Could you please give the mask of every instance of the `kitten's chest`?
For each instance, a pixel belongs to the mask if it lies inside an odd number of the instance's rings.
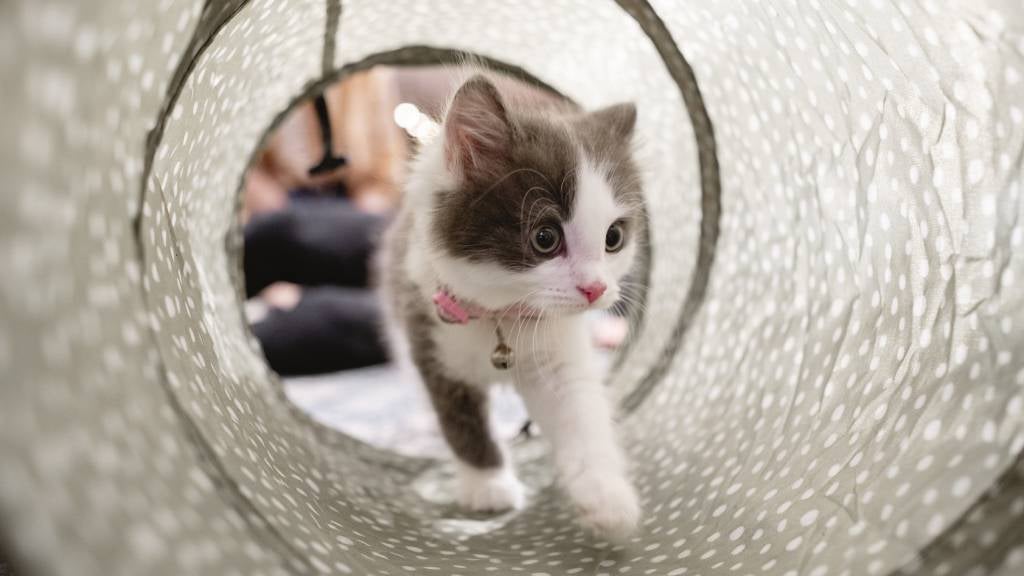
[[[439,359],[451,375],[467,382],[482,384],[513,381],[526,377],[533,378],[537,373],[550,368],[553,362],[559,355],[555,345],[551,340],[551,329],[543,323],[532,321],[510,321],[501,323],[502,340],[498,336],[496,322],[489,320],[477,320],[464,325],[443,325],[438,327],[435,341],[439,354]],[[492,355],[502,341],[511,349],[512,365],[506,370],[497,369],[492,361]]]

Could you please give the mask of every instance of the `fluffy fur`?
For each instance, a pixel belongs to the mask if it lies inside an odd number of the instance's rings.
[[[615,436],[611,408],[605,394],[583,312],[592,308],[608,308],[620,298],[622,281],[634,265],[643,222],[640,184],[630,145],[637,112],[630,103],[587,113],[565,103],[526,106],[498,87],[493,77],[478,75],[466,81],[451,99],[441,136],[423,147],[410,174],[404,204],[386,238],[382,274],[393,339],[397,352],[408,351],[425,384],[447,440],[458,461],[461,503],[477,511],[521,507],[525,497],[505,450],[491,430],[486,404],[490,384],[511,379],[551,446],[560,483],[580,513],[583,524],[605,538],[620,541],[636,529],[641,509]],[[491,313],[460,326],[440,321],[431,299],[441,286],[462,301]],[[517,357],[511,372],[494,369],[489,358],[496,344],[495,324],[500,325]],[[558,248],[547,253],[537,248],[537,234],[541,227],[558,230]],[[625,236],[621,247],[608,244],[614,226]],[[591,303],[595,286],[604,291]]]

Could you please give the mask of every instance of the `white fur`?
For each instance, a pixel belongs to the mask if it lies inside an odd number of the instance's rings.
[[[528,411],[552,445],[554,462],[561,484],[580,511],[583,524],[600,535],[614,541],[622,541],[636,529],[640,510],[638,500],[628,476],[626,463],[615,438],[611,407],[604,388],[585,320],[579,316],[566,316],[542,322],[536,329],[543,333],[539,347],[520,338],[512,348],[531,352],[516,373],[516,387],[526,404]]]
[[[521,508],[525,502],[525,488],[517,478],[510,466],[505,466],[495,469],[478,469],[458,462],[457,467],[458,474],[459,504],[474,511],[500,511]]]
[[[579,510],[582,523],[606,539],[623,540],[637,527],[640,510],[637,496],[629,480],[626,463],[615,437],[611,406],[605,394],[586,320],[580,314],[589,304],[576,287],[598,281],[605,283],[609,289],[592,307],[610,307],[620,296],[619,282],[631,268],[636,251],[634,235],[622,251],[611,255],[604,250],[605,230],[628,209],[617,204],[603,169],[581,156],[573,218],[563,226],[568,256],[554,258],[524,272],[513,272],[494,264],[475,263],[451,257],[430,240],[435,191],[454,189],[458,177],[447,170],[441,137],[426,145],[414,165],[407,192],[407,206],[414,218],[411,242],[402,266],[427,299],[441,285],[449,286],[457,296],[496,310],[522,301],[546,312],[542,319],[507,318],[499,321],[516,358],[511,373],[496,370],[488,359],[497,342],[494,321],[480,321],[462,325],[441,325],[434,334],[440,362],[453,378],[485,387],[511,377],[530,413],[552,445],[554,462],[561,484]],[[471,508],[492,510],[521,507],[524,493],[510,466],[488,472],[459,465],[460,502]]]

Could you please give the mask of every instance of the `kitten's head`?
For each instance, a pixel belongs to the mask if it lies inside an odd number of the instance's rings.
[[[436,153],[435,162],[443,164],[446,186],[435,193],[429,234],[434,244],[432,265],[455,294],[491,309],[519,306],[554,314],[576,313],[591,308],[608,308],[621,297],[623,279],[633,266],[644,223],[640,180],[632,152],[632,137],[637,114],[633,104],[620,104],[589,113],[561,113],[515,108],[484,76],[475,76],[460,86],[448,110],[442,131],[443,153]]]

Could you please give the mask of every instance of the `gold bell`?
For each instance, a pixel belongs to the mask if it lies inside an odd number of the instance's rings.
[[[495,348],[491,355],[491,362],[494,367],[499,370],[507,370],[513,365],[514,357],[513,351],[508,345],[501,341]]]
[[[504,339],[500,326],[496,322],[496,335],[498,342],[491,355],[491,362],[494,367],[499,370],[507,370],[514,364],[514,354],[512,349],[507,344]]]

